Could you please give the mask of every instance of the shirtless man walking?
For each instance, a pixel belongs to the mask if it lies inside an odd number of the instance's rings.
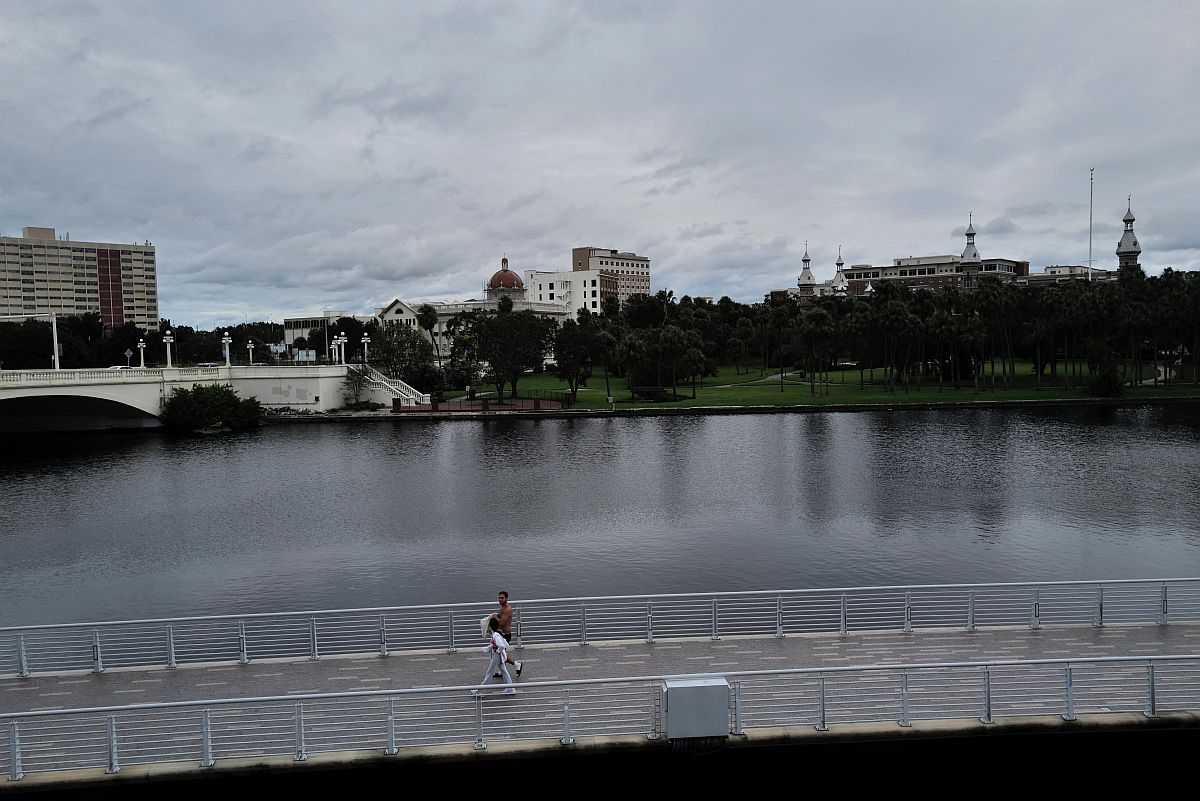
[[[508,642],[512,643],[512,628],[513,610],[508,601],[509,595],[507,591],[499,591],[498,598],[500,609],[490,617],[497,619],[500,633]],[[507,664],[515,666],[515,676],[520,678],[523,668],[523,661],[514,661],[510,653],[506,659]]]

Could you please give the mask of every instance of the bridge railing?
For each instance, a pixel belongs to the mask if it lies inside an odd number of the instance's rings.
[[[205,381],[217,380],[223,377],[228,378],[228,368],[134,368],[115,370],[98,369],[38,370],[0,371],[0,387],[59,385],[137,383],[152,381],[186,381],[190,380]]]
[[[281,756],[303,761],[315,753],[372,751],[392,755],[413,747],[460,744],[482,749],[497,741],[542,741],[568,744],[580,736],[643,735],[650,739],[670,736],[662,700],[665,680],[721,677],[729,681],[728,734],[737,735],[754,728],[812,726],[820,732],[838,724],[893,721],[902,727],[921,720],[978,720],[985,725],[1009,716],[1054,715],[1073,721],[1079,714],[1132,712],[1154,717],[1168,712],[1200,712],[1200,655],[928,663],[747,671],[689,676],[648,676],[522,683],[516,695],[503,695],[495,684],[481,696],[465,686],[227,699],[0,714],[0,771],[14,782],[31,772],[102,768],[113,774],[124,765],[172,762],[210,767],[222,759]]]
[[[932,585],[542,599],[515,604],[514,632],[515,645],[585,643],[602,640],[763,635],[780,637],[800,633],[998,627],[1070,624],[1159,623],[1200,620],[1200,578],[957,585]],[[474,645],[480,641],[479,619],[495,611],[495,604],[450,604],[99,622],[0,628],[0,676],[75,670],[103,671],[106,667],[167,666],[189,663],[299,657],[421,649],[456,650],[460,644]]]

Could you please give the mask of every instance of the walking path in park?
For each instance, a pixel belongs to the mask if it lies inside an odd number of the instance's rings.
[[[823,634],[791,634],[786,637],[741,637],[601,642],[586,645],[528,646],[512,653],[526,663],[521,681],[571,680],[628,676],[673,675],[812,667],[935,662],[1140,656],[1200,653],[1200,623],[1143,624],[1045,626],[1039,629],[1016,626],[975,631],[941,629]],[[18,712],[226,698],[467,685],[477,684],[487,664],[483,639],[461,645],[460,650],[396,651],[384,658],[377,653],[359,655],[217,663],[166,668],[110,668],[102,673],[83,671],[37,673],[25,678],[10,677],[0,680],[0,711]]]

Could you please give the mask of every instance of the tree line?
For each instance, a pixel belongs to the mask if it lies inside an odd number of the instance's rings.
[[[1195,363],[1200,349],[1200,273],[1168,270],[1147,279],[1140,268],[1125,267],[1114,281],[1069,281],[1043,288],[1019,287],[985,275],[972,290],[947,285],[935,291],[911,290],[897,282],[879,282],[872,297],[816,298],[805,304],[787,293],[773,293],[759,303],[743,304],[724,296],[715,302],[660,291],[653,295],[634,295],[621,305],[612,296],[603,300],[599,315],[582,309],[577,318],[560,324],[501,299],[495,310],[458,313],[448,324],[452,345],[446,354],[417,328],[431,334],[438,321],[436,309],[426,304],[417,309],[418,327],[342,318],[296,341],[328,358],[326,334],[347,337],[347,361],[360,361],[362,334],[370,336],[369,357],[373,366],[427,393],[490,384],[501,398],[516,394],[523,375],[549,366],[574,396],[581,385],[602,376],[609,396],[612,376],[624,377],[627,387],[675,397],[726,365],[738,372],[791,372],[806,381],[812,394],[827,393],[833,372],[843,382],[855,372],[859,385],[895,392],[924,387],[1005,390],[1032,379],[1035,386],[1085,389],[1096,394],[1115,394],[1138,382],[1200,385]],[[147,365],[166,362],[161,331],[142,331],[129,324],[106,335],[96,314],[58,320],[64,368],[125,363],[124,352],[145,338]],[[227,330],[234,340],[234,362],[246,362],[246,340],[256,340],[255,361],[274,362],[266,344],[282,339],[279,324],[257,322],[205,331],[173,326],[175,363],[224,361],[219,340]],[[0,323],[0,368],[13,369],[50,367],[48,322]]]

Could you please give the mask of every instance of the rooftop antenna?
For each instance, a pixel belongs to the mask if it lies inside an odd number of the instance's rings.
[[[1090,168],[1089,179],[1089,249],[1087,279],[1090,283],[1092,280],[1092,240],[1093,218],[1094,184],[1094,168]]]

